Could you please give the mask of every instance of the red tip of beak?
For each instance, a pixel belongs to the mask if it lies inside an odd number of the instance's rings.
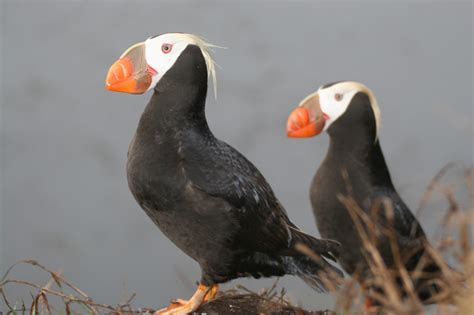
[[[148,72],[140,73],[134,73],[134,68],[132,63],[129,58],[125,57],[120,59],[113,64],[110,68],[107,74],[105,88],[111,91],[122,92],[136,94],[140,94],[146,92],[151,83],[151,76]]]
[[[291,113],[288,119],[287,126],[287,136],[291,138],[295,138],[310,137],[314,136],[320,133],[322,131],[318,129],[316,123],[311,121],[310,114],[309,110],[303,107],[298,107]]]

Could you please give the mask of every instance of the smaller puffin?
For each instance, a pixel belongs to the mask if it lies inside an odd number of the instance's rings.
[[[363,284],[371,275],[363,244],[355,223],[341,197],[351,198],[374,222],[378,227],[392,228],[395,233],[396,242],[400,251],[403,263],[409,272],[415,270],[429,243],[421,226],[395,189],[379,143],[380,111],[374,94],[370,89],[358,82],[344,81],[325,85],[302,100],[298,107],[290,114],[287,125],[287,135],[291,138],[313,137],[326,130],[329,135],[330,145],[325,158],[315,175],[310,188],[310,198],[318,229],[322,237],[336,240],[342,244],[338,261],[346,272],[358,278]],[[430,261],[423,269],[427,277],[414,280],[415,290],[421,301],[428,302],[433,293],[440,289],[432,282],[439,274],[440,270],[436,263]],[[389,238],[385,235],[379,235],[374,243],[388,268],[396,267]],[[383,207],[387,200],[391,205],[394,217],[389,221],[387,213],[389,206]],[[376,215],[371,214],[375,207],[379,210]],[[374,302],[366,298],[366,306]],[[368,231],[368,222],[363,228]]]
[[[160,315],[192,313],[203,303],[216,297],[219,284],[241,277],[268,277],[288,274],[298,276],[315,290],[324,290],[321,274],[328,270],[339,273],[338,269],[329,264],[324,258],[332,259],[339,246],[338,242],[317,239],[305,233],[290,221],[285,210],[274,194],[272,189],[258,169],[237,150],[214,136],[206,121],[205,107],[209,76],[215,81],[214,63],[210,53],[211,45],[195,35],[180,33],[170,33],[152,37],[127,49],[111,67],[106,77],[106,89],[112,91],[139,94],[152,90],[152,95],[141,117],[129,148],[127,164],[127,176],[129,187],[136,201],[151,219],[174,244],[199,264],[201,268],[201,278],[196,292],[189,301],[179,299],[168,307],[155,313]],[[304,244],[322,258],[316,262],[298,251],[297,244]]]

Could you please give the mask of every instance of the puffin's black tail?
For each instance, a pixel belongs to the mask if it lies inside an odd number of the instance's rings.
[[[431,299],[435,296],[441,293],[443,289],[440,285],[443,281],[441,280],[442,276],[442,272],[440,268],[437,264],[433,262],[424,268],[423,267],[424,279],[419,279],[415,284],[416,291],[419,298],[424,304],[431,304],[439,302],[439,301]],[[445,300],[450,300],[453,296],[447,296]]]
[[[320,255],[331,260],[335,261],[339,253],[340,244],[336,241],[327,239],[318,239],[302,231],[295,226],[289,226],[291,237],[292,242],[291,246],[296,247],[302,245],[306,247],[313,253],[317,255]]]
[[[301,255],[292,257],[294,266],[296,270],[294,274],[303,280],[305,283],[318,292],[327,292],[329,287],[325,284],[330,283],[334,287],[338,287],[337,278],[342,278],[343,276],[342,272],[337,268],[333,266],[327,262],[323,259],[319,262],[315,261],[314,259],[304,255]]]
[[[292,238],[292,247],[296,254],[292,259],[295,270],[294,274],[299,277],[315,290],[319,292],[323,292],[327,291],[327,287],[324,283],[324,279],[337,287],[336,279],[343,277],[343,273],[337,268],[326,261],[325,258],[335,261],[337,256],[340,245],[338,242],[324,239],[318,239],[301,231],[295,226],[289,226]]]

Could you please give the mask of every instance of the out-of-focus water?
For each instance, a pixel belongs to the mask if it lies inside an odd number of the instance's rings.
[[[207,114],[211,128],[218,137],[230,143],[255,163],[268,180],[295,223],[311,234],[317,234],[308,198],[309,183],[327,148],[327,136],[305,140],[288,140],[285,134],[286,117],[302,98],[322,84],[339,80],[357,80],[365,83],[376,93],[382,112],[381,142],[396,186],[409,205],[415,209],[427,183],[442,166],[450,161],[471,164],[473,156],[472,49],[472,2],[414,3],[376,2],[354,3],[349,2],[237,1],[232,2],[188,1],[71,1],[29,2],[4,0],[1,4],[2,11],[1,194],[1,270],[20,259],[33,258],[55,270],[61,270],[65,276],[97,300],[113,304],[133,292],[137,292],[136,303],[143,306],[161,306],[171,298],[190,296],[200,275],[198,266],[165,238],[136,204],[128,190],[125,174],[126,152],[140,115],[151,94],[137,96],[106,92],[103,87],[107,69],[127,47],[154,34],[176,31],[189,32],[203,36],[213,43],[227,48],[214,51],[219,66],[217,100],[209,93]],[[289,291],[289,296],[309,307],[330,308],[334,301],[327,295],[315,294],[298,279],[286,277],[279,282]],[[424,211],[420,220],[431,236],[445,206],[434,203],[434,207]],[[23,268],[17,275],[35,281],[48,281],[46,277]],[[238,280],[251,288],[257,289],[270,284],[273,280]]]

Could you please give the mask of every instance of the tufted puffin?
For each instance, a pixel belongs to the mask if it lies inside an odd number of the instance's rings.
[[[130,190],[139,205],[159,228],[175,245],[198,263],[201,269],[201,276],[197,290],[189,300],[177,300],[155,314],[179,314],[193,312],[203,303],[215,297],[218,290],[218,284],[240,277],[259,277],[281,276],[288,274],[300,277],[315,290],[325,290],[320,273],[330,270],[337,273],[341,272],[323,258],[332,259],[337,252],[339,243],[329,240],[320,240],[306,234],[290,221],[285,210],[275,196],[270,186],[255,166],[233,147],[215,137],[209,128],[205,114],[205,105],[209,76],[213,79],[215,89],[215,71],[210,49],[214,47],[195,35],[180,33],[169,33],[150,38],[127,49],[118,60],[111,66],[106,79],[106,89],[113,91],[140,94],[152,89],[152,95],[139,121],[138,127],[129,147],[127,165],[127,177]],[[303,243],[322,257],[316,262],[300,253],[296,248],[297,243]]]
[[[426,273],[426,278],[412,279],[415,285],[415,291],[422,302],[428,302],[433,293],[439,290],[433,281],[440,271],[438,266],[426,255],[426,247],[429,243],[421,226],[395,189],[379,143],[380,112],[374,93],[365,86],[357,82],[344,81],[324,85],[316,92],[306,97],[290,115],[287,124],[287,135],[292,138],[313,137],[326,130],[330,138],[329,149],[324,160],[315,174],[310,189],[310,198],[318,229],[323,237],[336,240],[342,244],[337,260],[346,272],[360,279],[362,283],[371,276],[369,265],[365,258],[367,254],[354,220],[344,202],[343,197],[351,198],[374,222],[378,228],[390,228],[395,237],[403,264],[409,272],[415,270],[423,256],[429,261],[422,270]],[[375,245],[388,268],[396,267],[388,235],[382,233],[375,238]],[[368,221],[361,221],[366,232],[370,229]],[[366,305],[374,302],[366,298]],[[388,218],[389,207],[393,213]],[[375,214],[371,211],[379,207]]]

